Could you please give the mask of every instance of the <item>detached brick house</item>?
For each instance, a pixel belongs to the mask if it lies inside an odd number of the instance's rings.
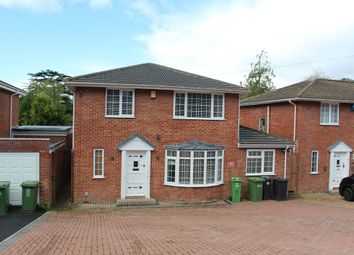
[[[241,101],[241,124],[247,127],[262,131],[269,134],[293,140],[296,144],[294,151],[289,175],[290,183],[290,190],[301,192],[322,192],[337,189],[342,178],[347,176],[354,172],[352,150],[354,146],[354,82],[319,79],[312,81],[303,81],[271,92],[246,99]]]
[[[112,201],[134,197],[154,198],[160,200],[177,200],[182,201],[225,199],[230,197],[231,176],[246,176],[246,148],[252,148],[256,151],[248,159],[249,175],[254,175],[254,167],[260,162],[265,173],[271,175],[283,175],[284,165],[282,149],[293,142],[261,134],[257,131],[249,131],[259,138],[255,140],[253,134],[239,131],[239,96],[247,92],[243,87],[171,68],[154,64],[142,64],[69,78],[66,84],[74,93],[73,159],[72,184],[74,201]],[[274,145],[267,144],[266,151],[255,150],[268,141]],[[243,136],[242,140],[238,139],[238,135]]]
[[[11,128],[18,125],[19,121],[19,96],[25,94],[25,91],[7,83],[0,80],[0,138],[6,138],[11,137]]]

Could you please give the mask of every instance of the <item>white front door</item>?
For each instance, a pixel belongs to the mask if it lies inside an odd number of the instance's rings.
[[[333,152],[331,153],[331,157],[330,168],[331,166],[330,172],[329,189],[332,190],[339,187],[341,180],[349,175],[349,161],[350,153],[348,152]]]
[[[127,151],[126,154],[125,178],[125,192],[126,196],[146,196],[148,187],[147,186],[148,169],[149,169],[146,152],[144,151]]]

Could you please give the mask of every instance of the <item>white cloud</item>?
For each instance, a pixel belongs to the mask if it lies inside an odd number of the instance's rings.
[[[145,0],[139,0],[136,8],[130,9],[145,15],[151,22],[151,31],[137,37],[146,44],[147,54],[156,62],[214,77],[224,80],[239,83],[247,73],[251,62],[255,61],[255,55],[263,49],[267,50],[271,62],[277,76],[275,82],[278,87],[298,81],[311,74],[316,70],[334,78],[341,78],[345,76],[354,78],[354,72],[352,68],[354,61],[354,57],[342,58],[354,54],[354,16],[351,12],[354,8],[354,2],[349,0],[326,1],[314,0],[260,0],[251,5],[232,1],[227,5],[215,4],[211,6],[202,8],[199,13],[158,13],[151,3]],[[295,63],[308,63],[304,64],[292,65]]]
[[[0,0],[0,6],[11,9],[21,9],[28,10],[34,13],[51,12],[57,12],[62,10],[62,7],[58,0]]]
[[[111,7],[112,3],[112,1],[110,0],[90,0],[89,3],[91,7],[97,9],[95,8],[99,9],[102,8]]]

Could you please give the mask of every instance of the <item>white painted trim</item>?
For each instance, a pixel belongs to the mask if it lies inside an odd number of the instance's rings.
[[[173,119],[180,120],[180,119],[185,120],[216,120],[220,121],[225,120],[225,94],[221,93],[211,93],[203,92],[205,93],[200,92],[196,92],[178,91],[174,91],[173,98]],[[211,117],[209,118],[203,118],[191,117],[187,117],[187,110],[188,108],[187,101],[188,94],[195,94],[210,94],[211,96]],[[175,113],[175,109],[176,93],[183,94],[185,94],[185,99],[184,116],[176,116]],[[214,117],[214,95],[222,95],[223,97],[223,108],[222,117]]]
[[[319,173],[318,169],[319,171],[318,167],[319,163],[319,151],[317,150],[312,150],[311,153],[311,162],[310,169],[311,169],[310,173],[313,174],[317,174]],[[315,172],[312,172],[313,158],[313,153],[316,152],[317,154],[316,170]]]
[[[296,97],[292,98],[288,98],[272,100],[261,101],[257,102],[241,103],[241,107],[253,106],[260,105],[278,103],[282,103],[290,101],[302,101],[307,102],[305,101],[314,102],[321,102],[325,100],[327,102],[342,103],[346,103],[353,104],[354,102],[354,100],[344,100],[332,99],[314,98],[303,98]]]
[[[105,162],[104,153],[104,149],[102,148],[98,148],[93,150],[93,178],[104,178],[104,160]],[[102,175],[97,175],[95,174],[96,170],[95,168],[96,164],[95,166],[96,161],[95,157],[96,151],[102,151]]]
[[[73,91],[75,87],[88,87],[88,85],[91,87],[105,88],[120,89],[140,89],[155,90],[178,91],[186,91],[194,93],[207,93],[205,92],[212,93],[219,93],[242,94],[247,94],[248,92],[247,90],[242,88],[238,89],[226,89],[228,88],[220,89],[216,89],[194,88],[186,87],[178,86],[180,87],[165,85],[160,85],[138,84],[140,85],[134,84],[111,83],[103,83],[81,82],[76,82],[70,81],[66,82],[66,86]]]
[[[246,168],[245,166],[246,171],[245,175],[247,176],[268,175],[275,175],[275,150],[273,149],[248,149],[246,153],[246,162],[245,160]],[[255,159],[261,158],[262,162],[261,173],[247,173],[247,159],[249,158],[257,158]],[[272,151],[273,153],[273,162],[272,167],[273,171],[271,172],[264,172],[264,153],[267,151]],[[251,152],[252,151],[261,151],[261,156],[249,156],[249,152]]]
[[[126,172],[125,168],[126,164],[127,151],[123,150],[121,153],[121,199],[125,199],[126,198],[126,194],[125,189],[126,191],[125,184],[125,178]]]
[[[121,90],[123,89],[119,89],[107,88],[106,86],[105,93],[105,117],[108,118],[135,118],[135,90],[133,89],[127,89]],[[108,115],[107,112],[107,91],[110,90],[118,90],[119,92],[119,115]],[[122,93],[123,91],[132,92],[132,114],[122,114]]]

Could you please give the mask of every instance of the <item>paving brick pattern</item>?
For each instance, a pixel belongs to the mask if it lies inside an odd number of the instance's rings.
[[[349,209],[315,204],[301,201],[291,201],[283,202],[267,201],[255,203],[244,202],[230,206],[187,208],[114,209],[98,210],[77,210],[66,212],[54,212],[38,226],[5,250],[2,254],[273,254],[353,254],[354,248],[354,209]]]

